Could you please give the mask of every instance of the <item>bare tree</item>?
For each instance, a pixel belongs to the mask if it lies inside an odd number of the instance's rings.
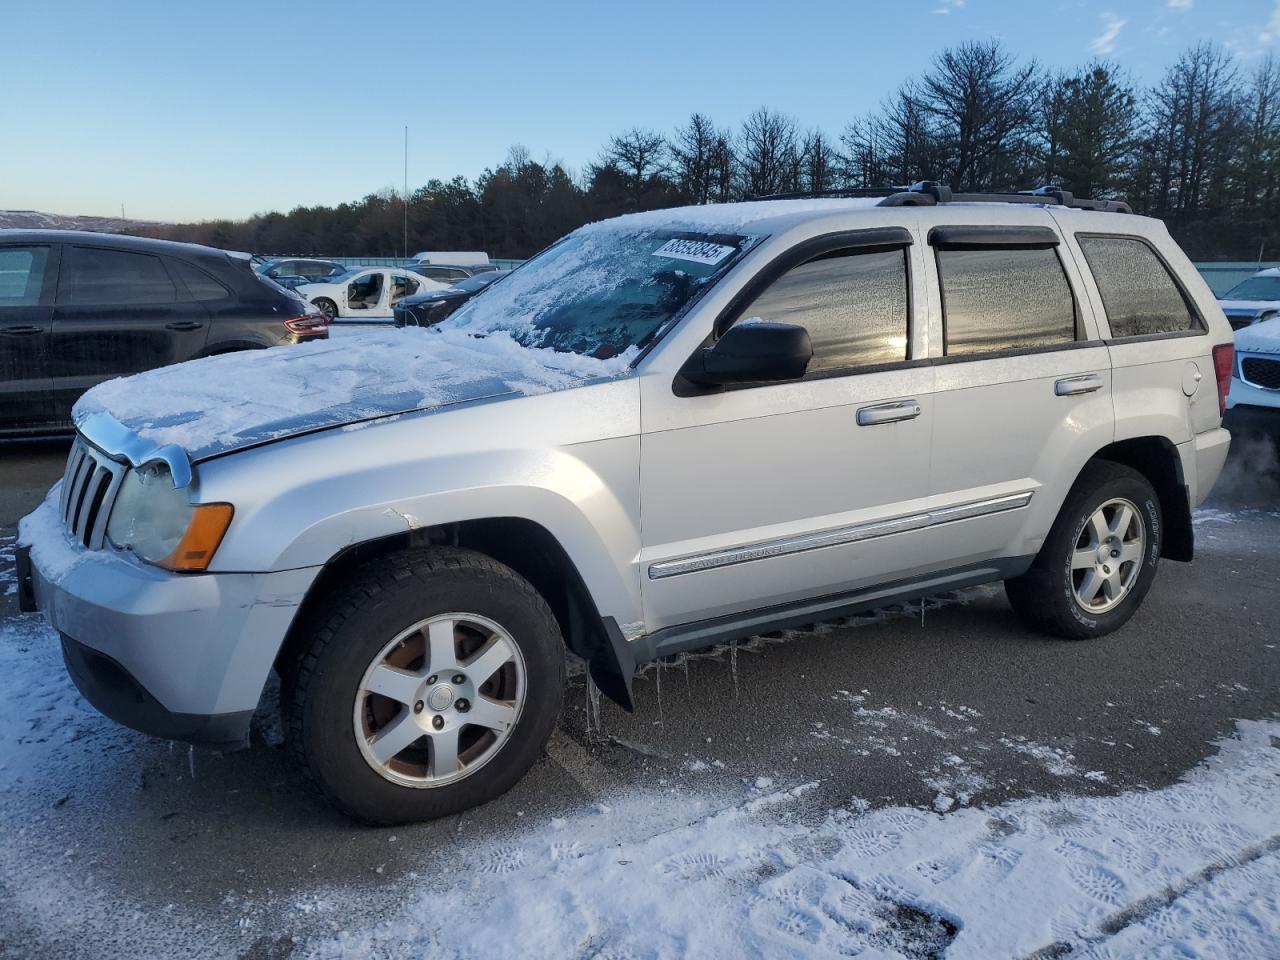
[[[761,107],[751,113],[744,122],[738,138],[738,161],[742,182],[742,193],[748,197],[797,190],[801,167],[799,137],[795,121],[786,115]]]
[[[818,193],[835,188],[839,179],[840,157],[831,142],[821,130],[814,130],[805,135],[800,152],[802,167],[800,180],[802,189],[812,193]]]
[[[1183,224],[1196,216],[1207,197],[1207,186],[1211,174],[1225,175],[1240,139],[1242,123],[1239,77],[1231,57],[1212,44],[1202,43],[1182,54],[1148,96],[1145,110],[1147,121],[1147,144],[1142,156],[1150,168],[1139,176],[1147,182],[1151,211],[1170,215],[1176,224]]]
[[[672,173],[676,185],[688,200],[697,204],[711,203],[715,192],[715,154],[720,136],[713,123],[706,115],[694,112],[690,117],[688,124],[678,129],[669,145],[669,152],[672,159]]]
[[[1022,175],[1032,126],[1034,100],[1040,84],[1036,62],[1019,66],[997,40],[967,43],[942,51],[920,82],[919,94],[913,98],[929,119],[946,157],[946,178],[955,190],[978,190],[1011,186]]]
[[[668,146],[665,138],[659,133],[636,127],[622,134],[611,137],[604,150],[601,162],[597,167],[611,167],[618,172],[631,203],[631,210],[640,210],[645,196],[657,187],[665,186],[665,176],[668,171]]]
[[[845,150],[843,157],[846,177],[855,187],[883,187],[906,184],[925,179],[936,179],[940,176],[941,150],[929,117],[921,102],[921,91],[916,81],[909,81],[881,105],[879,112],[851,123],[840,138]]]

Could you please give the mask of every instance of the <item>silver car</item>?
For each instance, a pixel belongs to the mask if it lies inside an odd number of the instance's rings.
[[[289,739],[298,758],[335,805],[366,822],[397,823],[450,814],[491,799],[517,782],[539,755],[561,708],[566,647],[583,657],[602,692],[629,709],[635,665],[728,640],[949,589],[1003,579],[1012,607],[1037,629],[1068,639],[1100,638],[1125,624],[1146,596],[1161,559],[1192,559],[1191,512],[1213,486],[1229,447],[1220,419],[1232,368],[1231,330],[1211,293],[1160,222],[1064,194],[961,197],[928,183],[879,199],[775,200],[637,214],[579,229],[439,324],[277,351],[204,359],[98,386],[75,409],[79,431],[63,480],[21,525],[22,595],[59,631],[71,676],[102,712],[159,737],[241,744],[271,671],[281,675]]]

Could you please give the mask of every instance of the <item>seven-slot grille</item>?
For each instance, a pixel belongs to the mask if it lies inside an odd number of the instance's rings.
[[[67,529],[78,542],[91,549],[98,549],[103,546],[109,513],[127,468],[124,464],[110,459],[78,437],[72,446],[63,480],[60,503],[60,514]]]
[[[1271,359],[1255,357],[1244,357],[1241,363],[1242,378],[1252,385],[1266,389],[1280,390],[1280,359]]]

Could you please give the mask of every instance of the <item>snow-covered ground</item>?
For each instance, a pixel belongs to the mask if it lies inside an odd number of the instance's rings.
[[[443,956],[652,957],[1050,957],[1274,957],[1280,946],[1280,821],[1276,792],[1280,776],[1280,723],[1243,722],[1213,758],[1174,787],[1110,797],[1026,801],[945,813],[900,807],[869,810],[858,798],[814,822],[791,814],[791,806],[813,785],[760,782],[758,799],[718,810],[711,798],[699,798],[707,814],[696,822],[637,841],[610,843],[613,821],[650,816],[652,807],[675,801],[640,794],[617,808],[595,809],[531,832],[520,842],[476,850],[464,879],[452,880],[453,869],[426,863],[399,915],[369,929],[347,929],[306,946],[317,957]],[[308,908],[341,918],[343,901],[336,895],[320,895]]]
[[[69,755],[79,758],[62,776],[90,797],[95,764],[112,762],[135,738],[98,717],[79,699],[59,666],[55,640],[38,618],[15,616],[0,625],[0,805],[8,825],[0,841],[0,945],[18,929],[33,930],[35,941],[109,945],[112,956],[234,955],[253,945],[276,944],[278,955],[320,957],[596,957],[600,958],[769,957],[965,958],[1020,957],[1275,957],[1280,942],[1280,721],[1243,721],[1211,758],[1170,788],[1108,796],[1069,796],[965,807],[965,767],[959,758],[931,808],[877,807],[855,796],[834,810],[805,803],[819,784],[761,776],[746,785],[744,798],[640,784],[612,804],[585,804],[570,815],[504,826],[500,839],[456,846],[440,857],[422,848],[420,869],[371,887],[366,880],[276,895],[268,891],[228,893],[218,917],[174,903],[154,903],[94,882],[95,864],[80,864],[75,837],[67,837],[64,863],[20,864],[28,833],[46,832],[63,798],[32,810],[29,785]],[[893,711],[871,710],[850,701],[871,725],[900,720]],[[0,562],[11,556],[12,539],[0,544]],[[1036,759],[1070,766],[1069,755]],[[67,754],[82,739],[93,748]],[[391,830],[387,845],[407,842]]]

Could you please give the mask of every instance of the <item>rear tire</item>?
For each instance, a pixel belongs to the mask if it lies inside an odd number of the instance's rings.
[[[390,554],[368,563],[309,620],[311,638],[287,674],[284,695],[288,738],[296,759],[333,804],[353,818],[376,825],[410,823],[456,813],[494,799],[515,784],[537,760],[556,723],[564,691],[564,647],[556,620],[542,597],[515,571],[477,552],[450,548],[435,548]]]
[[[1154,579],[1161,551],[1162,517],[1158,496],[1148,480],[1134,469],[1110,461],[1096,460],[1087,464],[1066,500],[1030,570],[1023,575],[1005,581],[1006,594],[1016,613],[1033,628],[1066,639],[1086,639],[1105,635],[1125,624],[1140,606]]]

